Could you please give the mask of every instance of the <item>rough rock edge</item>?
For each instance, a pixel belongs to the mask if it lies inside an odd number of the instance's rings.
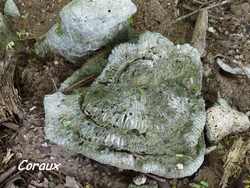
[[[205,147],[202,147],[199,154],[193,163],[191,163],[182,170],[178,170],[177,168],[170,172],[166,172],[165,168],[159,165],[156,165],[156,171],[145,171],[142,169],[135,169],[135,160],[132,154],[122,152],[114,154],[114,153],[109,151],[104,154],[104,152],[101,156],[95,151],[91,151],[91,148],[87,148],[79,147],[78,143],[74,140],[72,131],[66,132],[60,127],[61,123],[59,117],[63,114],[67,114],[67,119],[71,119],[71,123],[72,129],[76,128],[76,129],[80,126],[80,122],[85,118],[79,106],[80,96],[76,95],[65,95],[59,92],[55,93],[56,94],[46,96],[44,101],[45,111],[45,118],[46,122],[45,131],[46,138],[53,142],[57,144],[62,145],[69,149],[74,150],[74,152],[83,154],[87,157],[97,161],[104,164],[111,165],[115,166],[122,169],[134,170],[140,172],[156,174],[157,175],[168,178],[180,178],[193,175],[199,168],[202,164],[204,160],[205,151]],[[202,134],[200,141],[200,144],[204,146],[204,139]],[[118,160],[120,163],[118,164]]]

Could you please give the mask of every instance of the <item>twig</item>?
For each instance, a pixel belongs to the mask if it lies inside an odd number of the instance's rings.
[[[88,77],[81,80],[77,82],[71,86],[68,87],[63,90],[63,93],[66,94],[71,93],[73,90],[83,86],[95,80],[96,77],[94,76],[96,75],[92,75]]]
[[[207,148],[206,147],[205,155],[207,155],[216,150],[217,148],[217,146],[212,146]]]
[[[194,31],[193,32],[192,42],[191,43],[193,47],[197,48],[200,53],[201,57],[205,56],[206,52],[206,40],[208,25],[208,13],[207,9],[202,9],[199,13],[197,19]]]
[[[10,123],[4,122],[2,123],[0,123],[0,126],[2,126],[6,127],[15,131],[18,131],[20,127],[18,127],[20,126],[14,123]]]
[[[192,1],[201,5],[205,5],[203,4],[205,3],[199,0],[194,0]]]
[[[52,82],[55,90],[57,91],[58,90],[55,80],[51,77]]]
[[[5,172],[0,175],[0,184],[4,182],[8,177],[16,171],[16,166],[13,166],[13,167],[9,169]]]
[[[24,182],[24,183],[26,186],[27,188],[27,184],[25,180],[19,175],[21,172],[20,170],[19,172],[17,172],[14,176],[7,179],[6,182],[7,182],[5,186],[6,188],[13,187],[11,186],[15,183],[13,182],[19,181],[20,183],[20,181]],[[0,186],[1,188],[1,184]]]
[[[166,182],[166,179],[160,177],[150,174],[145,174],[146,176],[155,180],[159,182],[164,182],[162,183]]]
[[[17,61],[16,51],[13,49],[6,49],[6,51],[4,51],[4,56],[0,61],[0,122],[9,121],[13,121],[15,122],[23,118],[23,111],[21,107],[21,102],[20,98],[18,94],[18,90],[15,88],[14,79],[16,71],[15,72]]]
[[[176,23],[185,19],[195,14],[204,9],[208,9],[207,10],[217,7],[222,6],[224,5],[232,2],[232,0],[225,0],[219,3],[213,4],[209,6],[197,9],[198,10],[194,10],[194,11],[187,14],[178,18],[173,22],[170,24],[176,24]]]
[[[184,4],[182,7],[187,10],[192,11],[194,11],[194,8],[193,8],[188,5]]]

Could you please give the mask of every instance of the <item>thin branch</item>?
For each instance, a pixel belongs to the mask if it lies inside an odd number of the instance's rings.
[[[165,179],[161,177],[156,176],[152,174],[145,174],[146,176],[155,180],[163,183],[166,182],[166,179]]]
[[[196,10],[194,10],[194,11],[187,14],[178,18],[173,22],[170,24],[176,24],[176,23],[185,19],[195,14],[196,14],[202,10],[207,9],[207,10],[217,7],[222,6],[224,5],[232,2],[232,0],[224,0],[224,1],[214,4],[211,5],[206,7],[200,8]]]
[[[94,75],[92,75],[88,77],[81,80],[77,82],[71,86],[68,87],[63,90],[63,93],[66,94],[70,93],[75,89],[82,87],[85,85],[86,85],[91,82],[95,80],[96,76]]]
[[[0,184],[4,182],[7,178],[15,172],[17,168],[15,167],[17,166],[13,166],[13,167],[9,169],[5,172],[0,175]]]

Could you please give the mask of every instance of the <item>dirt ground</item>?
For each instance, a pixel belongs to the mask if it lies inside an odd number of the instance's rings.
[[[15,126],[4,127],[0,125],[0,174],[7,171],[24,159],[41,162],[47,161],[61,163],[62,167],[59,172],[13,172],[11,177],[0,184],[0,187],[7,187],[7,183],[14,183],[22,187],[58,187],[66,187],[65,183],[72,183],[67,187],[103,188],[126,188],[133,178],[134,172],[124,171],[95,162],[80,155],[72,154],[60,147],[47,142],[44,138],[44,120],[43,101],[44,95],[55,92],[61,83],[79,67],[70,64],[60,57],[53,57],[49,59],[41,59],[35,56],[32,52],[21,54],[17,71],[18,75],[16,85],[22,100],[23,109],[25,113],[24,119]],[[250,79],[244,76],[231,75],[222,70],[215,62],[217,57],[222,58],[225,63],[246,66],[250,64],[250,0],[236,0],[229,3],[209,10],[209,24],[206,53],[202,60],[204,65],[204,75],[203,94],[208,108],[214,104],[219,96],[227,99],[233,107],[243,112],[250,112]],[[147,30],[159,32],[176,43],[190,42],[197,15],[190,16],[174,24],[177,18],[203,7],[220,1],[211,0],[134,0],[138,7],[138,11],[134,18],[133,25],[136,30],[141,32]],[[14,19],[10,21],[13,29],[19,33],[23,40],[27,40],[27,48],[32,49],[35,40],[46,32],[56,20],[59,10],[71,0],[15,0],[22,16],[20,19]],[[204,164],[198,172],[191,177],[179,180],[168,180],[164,183],[159,183],[161,188],[168,188],[172,187],[185,188],[195,186],[199,188],[205,188],[198,184],[203,181],[207,182],[210,188],[218,188],[224,171],[223,165],[225,155],[232,145],[232,141],[241,136],[248,141],[250,137],[250,132],[239,135],[234,135],[222,141],[219,148],[207,155]],[[229,181],[228,188],[237,188],[250,186],[250,150],[242,164],[242,171]],[[2,0],[0,6],[0,11],[4,10]]]

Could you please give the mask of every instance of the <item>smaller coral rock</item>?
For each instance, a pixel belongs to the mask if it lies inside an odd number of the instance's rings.
[[[44,41],[36,43],[36,53],[41,56],[44,56],[52,52],[62,56],[73,63],[77,61],[82,57],[91,53],[110,43],[115,43],[115,41],[123,41],[123,38],[126,39],[128,33],[129,19],[136,11],[136,7],[131,0],[91,0],[93,1],[85,0],[74,0],[64,7],[60,13],[60,21],[52,27],[46,35]]]
[[[134,176],[133,181],[135,185],[140,185],[138,186],[143,185],[146,183],[147,179],[148,178],[144,175],[140,175],[135,177]]]
[[[217,142],[224,138],[226,136],[231,134],[232,133],[236,133],[246,131],[250,126],[250,122],[247,115],[244,114],[233,109],[229,106],[225,100],[221,99],[219,99],[219,103],[212,107],[207,110],[207,122],[206,126],[207,134],[208,139],[212,142]]]
[[[13,0],[7,0],[5,4],[4,10],[4,14],[8,16],[17,17],[21,16],[20,15],[19,9],[18,8]]]

